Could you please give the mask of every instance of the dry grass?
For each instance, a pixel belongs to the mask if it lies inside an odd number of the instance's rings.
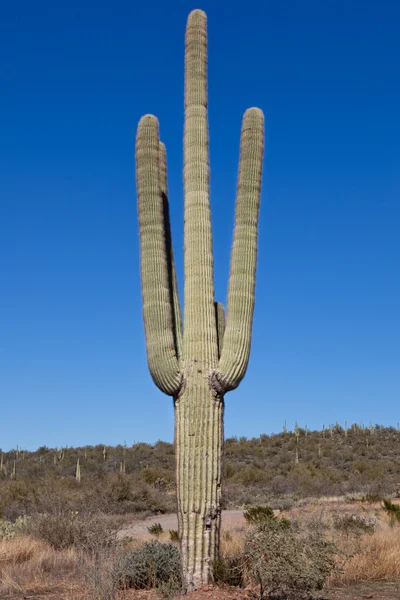
[[[246,534],[248,531],[248,527],[241,525],[232,525],[228,528],[225,528],[222,533],[221,540],[221,552],[223,556],[228,557],[232,557],[238,555],[243,549],[244,541]]]
[[[0,540],[0,598],[18,598],[50,593],[52,598],[74,600],[96,598],[116,598],[111,588],[111,582],[104,578],[112,569],[113,555],[105,549],[91,554],[85,549],[55,550],[45,542],[26,536],[20,536],[10,540]],[[320,519],[327,525],[330,537],[334,540],[340,551],[353,555],[344,565],[341,573],[335,575],[329,582],[330,586],[345,586],[366,581],[400,581],[400,526],[389,527],[389,519],[379,503],[372,504],[340,501],[334,501],[297,507],[283,513],[282,517],[300,519],[303,523],[309,520]],[[364,534],[357,538],[341,534],[333,528],[334,519],[347,514],[379,517],[379,526],[373,534]],[[243,522],[227,522],[222,525],[221,548],[224,557],[237,557],[242,551],[245,538],[249,529]],[[139,536],[135,539],[122,541],[122,546],[126,549],[139,546],[145,540]],[[169,541],[169,532],[165,530],[159,539],[164,542]],[[152,538],[147,531],[143,538]]]
[[[60,551],[56,551],[43,542],[24,536],[0,542],[0,594],[1,598],[50,592],[54,593],[68,590],[72,591],[74,587],[71,583],[71,576],[75,571],[77,564],[75,552],[71,549]]]
[[[383,510],[380,502],[368,503],[348,502],[335,498],[331,501],[327,499],[322,503],[306,505],[282,512],[281,516],[290,519],[297,519],[304,523],[316,519],[326,523],[328,536],[335,542],[340,552],[347,555],[353,554],[353,558],[346,560],[340,572],[329,581],[329,586],[346,585],[368,581],[400,581],[400,526],[390,527],[388,517]],[[348,514],[360,516],[375,517],[379,522],[379,528],[372,534],[363,534],[357,539],[338,534],[333,528],[334,519]],[[243,550],[243,541],[249,528],[240,524],[231,524],[223,528],[221,540],[221,549],[223,556],[230,557],[237,555]],[[343,562],[340,556],[339,563]]]
[[[0,569],[3,570],[5,565],[10,564],[18,564],[26,562],[48,549],[48,545],[43,542],[26,536],[22,536],[9,540],[0,540]]]
[[[372,535],[364,535],[360,541],[360,551],[344,565],[343,572],[335,576],[331,583],[334,585],[344,585],[366,581],[379,580],[400,581],[400,532],[399,527],[392,528],[384,526]]]

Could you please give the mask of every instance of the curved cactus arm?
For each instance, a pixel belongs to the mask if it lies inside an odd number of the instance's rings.
[[[223,304],[215,301],[215,311],[217,328],[218,344],[218,357],[220,358],[222,353],[223,341],[225,330],[225,313]]]
[[[184,177],[185,199],[184,255],[185,275],[184,298],[184,347],[185,361],[189,369],[192,362],[203,363],[197,367],[208,369],[217,365],[218,355],[214,302],[213,262],[211,222],[209,196],[209,147],[207,105],[207,24],[205,12],[195,9],[189,15],[186,29],[185,74],[185,116],[184,139]]]
[[[159,160],[159,128],[157,119],[151,115],[145,115],[139,122],[136,140],[136,174],[140,238],[142,294],[148,365],[153,379],[157,386],[165,393],[173,396],[180,390],[181,374],[175,344],[174,321],[169,277],[163,200],[160,183]]]
[[[231,260],[227,307],[226,327],[222,352],[218,368],[213,376],[225,392],[237,387],[244,376],[247,368],[250,352],[252,324],[255,299],[255,280],[257,257],[258,218],[259,212],[264,144],[264,117],[261,109],[251,108],[246,111],[242,122],[240,161],[236,203],[234,237]]]
[[[160,141],[159,150],[160,185],[163,203],[164,221],[164,228],[166,240],[167,265],[168,269],[169,286],[171,298],[171,303],[173,307],[172,315],[174,320],[173,327],[175,342],[175,346],[178,359],[182,356],[182,324],[180,303],[179,298],[177,277],[173,253],[170,219],[168,193],[167,166],[166,148],[164,144]]]

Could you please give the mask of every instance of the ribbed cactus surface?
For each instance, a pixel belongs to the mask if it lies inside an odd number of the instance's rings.
[[[153,115],[145,115],[139,122],[136,141],[136,170],[141,256],[141,270],[143,309],[148,363],[152,378],[161,391],[174,398],[176,421],[175,429],[178,518],[183,574],[186,590],[192,590],[212,580],[212,562],[218,555],[221,514],[221,496],[224,394],[238,386],[245,373],[249,359],[254,303],[258,221],[264,141],[264,120],[262,111],[256,108],[247,109],[243,119],[240,148],[240,160],[226,318],[222,304],[215,302],[209,186],[209,144],[207,106],[207,21],[204,11],[196,10],[189,14],[186,31],[185,74],[184,179],[185,209],[184,250],[184,328],[183,332],[170,230],[165,146],[160,142],[158,121]]]

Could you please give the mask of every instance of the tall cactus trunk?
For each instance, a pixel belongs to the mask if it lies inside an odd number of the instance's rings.
[[[179,399],[175,402],[176,418],[176,433],[177,491],[182,561],[185,589],[192,590],[210,581],[212,574],[212,563],[218,556],[221,522],[221,467],[223,436],[223,400],[205,386],[200,376],[196,376]]]
[[[140,234],[142,294],[148,365],[153,379],[160,390],[174,398],[178,519],[184,588],[189,591],[212,581],[212,562],[218,557],[221,520],[221,497],[224,394],[237,387],[245,374],[249,358],[254,301],[258,222],[264,137],[263,113],[255,107],[246,111],[243,119],[234,233],[228,293],[226,327],[223,305],[214,302],[212,238],[209,196],[209,153],[207,109],[207,43],[206,14],[196,9],[189,16],[186,30],[184,172],[185,204],[185,245],[184,328],[183,332],[170,230],[165,146],[160,142],[158,120],[152,115],[143,116],[139,123],[136,141],[136,172]]]

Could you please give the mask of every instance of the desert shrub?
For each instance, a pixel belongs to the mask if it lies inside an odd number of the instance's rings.
[[[319,525],[313,523],[306,528],[294,524],[290,527],[282,527],[278,520],[270,519],[258,526],[257,530],[249,534],[245,542],[244,555],[244,560],[247,576],[252,583],[260,585],[260,598],[267,597],[272,600],[284,599],[291,600],[308,599],[311,593],[322,588],[327,578],[335,568],[334,553],[335,549],[332,543],[327,541]]]
[[[384,499],[383,502],[385,511],[386,511],[390,518],[390,522],[393,526],[396,522],[400,522],[400,505],[397,505],[393,503],[387,499]]]
[[[169,534],[171,542],[179,542],[179,534],[177,530],[169,530]]]
[[[251,524],[258,524],[267,523],[272,520],[277,522],[280,528],[284,529],[290,527],[290,521],[284,518],[278,520],[274,514],[273,509],[268,506],[255,506],[257,507],[252,507],[243,513],[243,515],[247,522]]]
[[[7,540],[12,539],[18,535],[25,532],[28,526],[29,517],[19,517],[13,522],[5,520],[0,520],[0,539]]]
[[[370,503],[382,502],[382,498],[380,494],[378,493],[369,492],[365,494],[364,494],[361,499],[361,502]]]
[[[254,506],[256,507],[251,507],[243,513],[245,520],[249,523],[261,523],[271,519],[276,519],[272,508],[268,506]]]
[[[85,600],[115,600],[119,589],[114,577],[114,571],[119,549],[115,545],[109,546],[105,546],[100,542],[99,546],[92,545],[92,549],[87,549],[79,548],[76,553],[77,559],[77,572],[84,583],[85,592],[84,596]]]
[[[373,517],[365,515],[357,515],[350,514],[341,516],[335,518],[333,522],[334,528],[347,536],[352,535],[359,536],[363,534],[372,534],[377,526],[377,520]]]
[[[175,512],[176,508],[176,496],[163,493],[150,485],[141,483],[132,490],[132,508],[131,512],[166,513]]]
[[[115,533],[106,520],[103,515],[93,515],[81,516],[76,512],[62,512],[58,514],[39,514],[31,517],[26,527],[26,531],[32,536],[46,542],[56,549],[64,549],[73,546],[95,554],[101,548],[111,546],[115,540]]]
[[[139,473],[139,479],[144,482],[148,484],[153,485],[160,487],[167,487],[173,483],[173,472],[162,469],[148,467],[143,469]]]
[[[156,540],[144,544],[138,549],[129,551],[119,557],[115,569],[115,578],[118,584],[121,589],[133,588],[138,589],[145,589],[158,588],[164,584],[181,586],[181,571],[179,551],[176,546],[169,543],[163,544]]]
[[[242,587],[244,582],[243,579],[243,569],[244,565],[243,556],[239,554],[229,556],[221,556],[212,563],[214,581],[218,584],[225,584],[231,586],[235,586]]]
[[[131,489],[130,480],[124,475],[120,473],[115,473],[117,474],[109,473],[105,481],[105,490],[109,500],[115,502],[121,502],[126,501],[131,499]]]
[[[155,523],[148,527],[147,528],[149,533],[157,537],[161,535],[163,532],[163,528],[161,524],[159,523]]]
[[[246,486],[246,485],[263,484],[268,483],[269,479],[268,475],[265,470],[254,466],[246,466],[235,473],[231,478],[233,482]]]
[[[161,582],[157,587],[158,596],[162,598],[162,600],[170,600],[178,595],[181,595],[182,591],[182,587],[181,583],[174,580],[175,579],[171,579],[167,582]]]

